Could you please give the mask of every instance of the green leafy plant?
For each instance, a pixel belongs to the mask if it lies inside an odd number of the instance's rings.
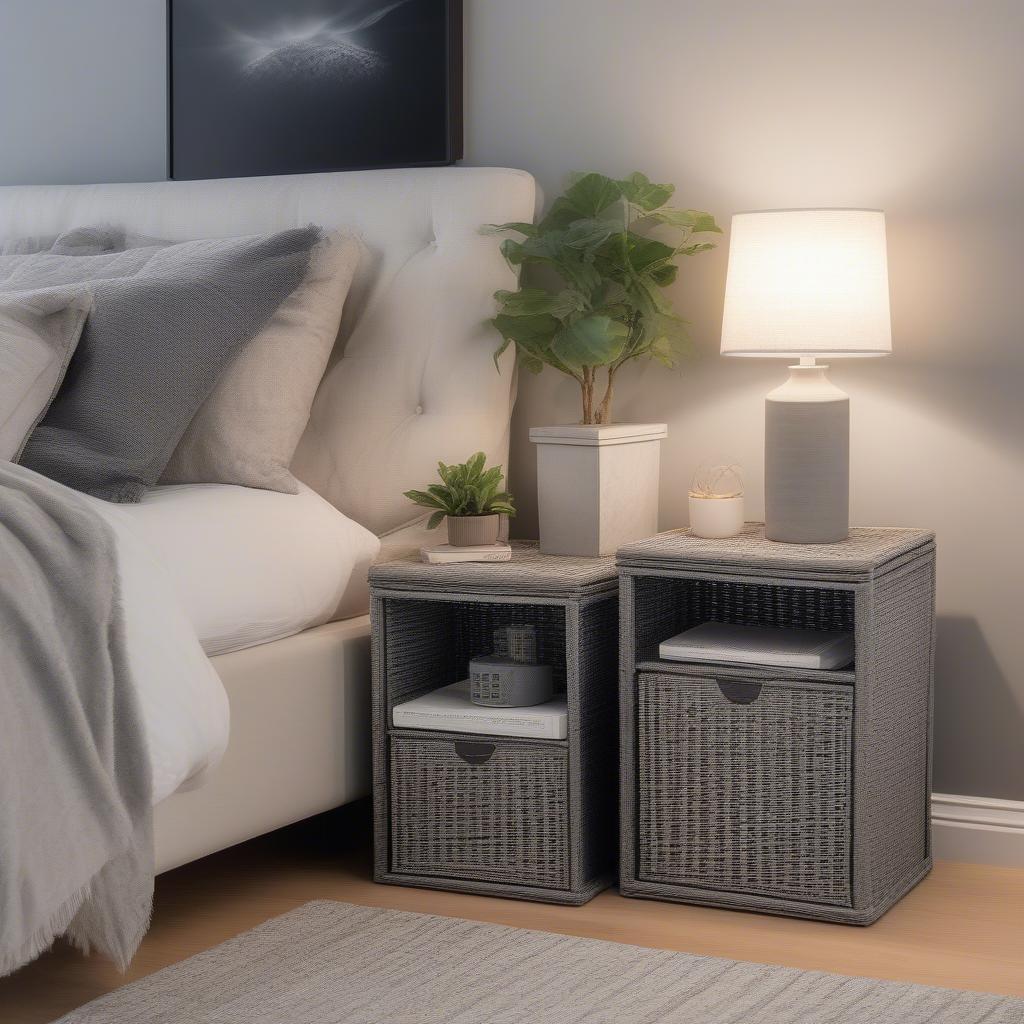
[[[674,185],[654,183],[637,171],[626,179],[616,180],[597,173],[579,174],[537,225],[517,222],[491,226],[489,230],[518,233],[524,240],[504,239],[500,249],[512,267],[547,267],[546,287],[527,282],[516,291],[495,292],[500,312],[490,321],[503,337],[494,361],[513,343],[521,366],[537,374],[547,365],[574,378],[582,389],[583,423],[610,423],[616,373],[625,363],[650,356],[671,367],[685,348],[685,321],[676,316],[661,292],[678,278],[678,258],[714,249],[713,243],[693,240],[694,235],[721,232],[712,214],[666,206],[675,191]],[[674,236],[672,243],[643,234],[643,230],[661,225]],[[604,396],[597,402],[598,370],[603,367],[606,373]]]
[[[514,499],[508,492],[499,490],[503,479],[501,467],[486,468],[486,455],[478,451],[463,464],[449,465],[439,462],[438,473],[442,483],[429,485],[427,491],[413,490],[404,492],[404,496],[418,505],[433,510],[427,527],[434,530],[447,516],[458,517],[502,514],[515,517]]]

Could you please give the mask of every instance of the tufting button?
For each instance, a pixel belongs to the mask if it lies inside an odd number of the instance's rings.
[[[417,405],[415,409],[415,411],[416,415],[420,415],[423,413],[423,409],[422,405]]]

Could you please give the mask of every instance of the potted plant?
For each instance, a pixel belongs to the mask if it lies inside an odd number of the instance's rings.
[[[430,484],[426,491],[415,490],[405,491],[404,495],[416,504],[433,511],[427,523],[429,529],[435,529],[443,519],[447,521],[448,543],[455,547],[495,544],[498,540],[502,516],[513,517],[515,512],[513,495],[499,489],[504,478],[500,467],[486,468],[486,454],[478,451],[464,463],[455,465],[438,464],[438,473],[442,484]]]
[[[676,315],[661,292],[676,280],[680,259],[715,247],[693,236],[721,232],[711,214],[668,206],[675,186],[653,183],[639,171],[620,181],[594,172],[577,176],[538,224],[514,223],[492,226],[492,230],[521,235],[504,239],[500,248],[511,265],[528,271],[520,289],[495,293],[500,310],[491,322],[503,337],[495,359],[510,345],[516,345],[519,365],[537,374],[547,365],[573,378],[580,386],[582,414],[579,424],[531,429],[531,440],[538,444],[538,498],[542,550],[553,553],[592,555],[611,553],[621,544],[657,531],[660,440],[668,433],[665,424],[612,424],[616,376],[623,366],[638,359],[652,358],[672,368],[686,346],[685,322]],[[671,242],[644,233],[658,227]]]

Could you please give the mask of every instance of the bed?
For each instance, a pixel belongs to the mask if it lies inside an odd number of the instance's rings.
[[[515,379],[510,359],[495,373],[493,340],[483,322],[493,313],[492,293],[514,282],[493,238],[479,232],[484,224],[533,219],[534,181],[522,171],[485,168],[440,168],[207,181],[0,189],[0,239],[53,235],[82,224],[117,223],[140,235],[175,241],[268,232],[311,224],[350,229],[361,237],[366,251],[346,305],[339,339],[292,468],[304,485],[301,495],[283,495],[224,485],[182,485],[156,488],[139,505],[110,514],[161,562],[205,654],[228,694],[231,735],[222,759],[215,743],[198,735],[190,769],[154,779],[167,790],[155,811],[155,867],[163,871],[362,796],[370,792],[369,635],[365,578],[370,561],[419,545],[424,527],[401,491],[429,480],[438,459],[457,462],[479,448],[493,461],[506,464]],[[141,628],[159,633],[162,613],[153,603]]]

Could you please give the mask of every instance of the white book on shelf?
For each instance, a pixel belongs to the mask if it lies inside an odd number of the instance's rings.
[[[501,736],[546,739],[565,739],[567,735],[567,704],[564,696],[533,707],[501,708],[479,706],[470,701],[470,684],[468,679],[444,687],[394,707],[392,714],[393,725],[397,728],[419,729]]]
[[[707,622],[684,631],[659,644],[659,656],[664,660],[760,665],[809,669],[831,670],[843,668],[854,659],[854,642],[852,632]]]
[[[511,560],[512,552],[510,545],[503,543],[498,544],[459,547],[443,544],[421,547],[420,554],[423,562],[433,564],[443,564],[467,562],[506,562]]]

